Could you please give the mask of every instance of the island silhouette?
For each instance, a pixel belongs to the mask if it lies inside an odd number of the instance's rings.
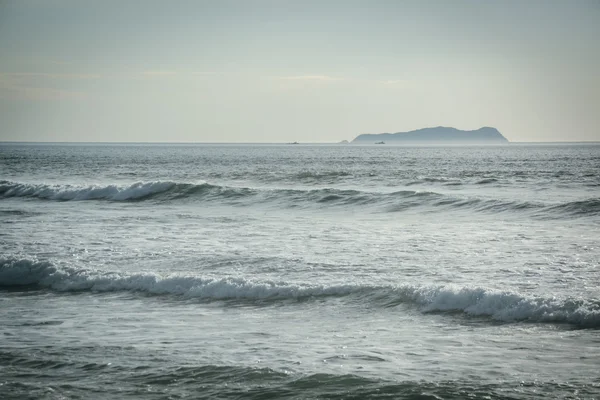
[[[406,132],[372,134],[368,133],[358,135],[351,143],[426,143],[433,144],[444,143],[449,144],[453,143],[468,144],[504,144],[509,142],[496,128],[490,127],[485,127],[475,130],[461,130],[451,127],[440,127],[425,128]]]

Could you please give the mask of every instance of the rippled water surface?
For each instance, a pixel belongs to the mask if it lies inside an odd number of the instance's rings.
[[[9,399],[116,398],[366,398],[461,399],[600,398],[600,145],[512,145],[493,147],[414,147],[334,145],[1,145],[0,153],[0,397]]]

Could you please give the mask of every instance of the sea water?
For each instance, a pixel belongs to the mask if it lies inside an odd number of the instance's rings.
[[[425,147],[330,145],[56,145],[0,144],[0,399],[322,398],[507,399],[558,398],[600,398],[600,144]]]

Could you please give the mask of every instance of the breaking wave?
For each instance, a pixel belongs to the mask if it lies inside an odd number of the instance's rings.
[[[0,181],[0,195],[4,197],[28,197],[49,200],[63,201],[102,200],[122,201],[133,200],[141,200],[150,198],[160,194],[171,192],[184,195],[191,190],[196,189],[201,189],[206,186],[211,186],[206,184],[197,185],[187,184],[180,184],[168,181],[145,182],[138,182],[127,186],[109,185],[105,186],[95,185],[84,186],[68,185],[32,184],[5,181]]]
[[[532,322],[567,323],[586,328],[600,328],[600,299],[555,298],[528,296],[511,292],[477,288],[458,288],[450,286],[417,286],[411,285],[389,286],[377,286],[357,283],[330,286],[267,281],[257,281],[240,277],[227,277],[219,278],[173,275],[165,276],[149,273],[130,274],[54,266],[52,262],[23,258],[0,258],[0,287],[9,288],[29,287],[42,288],[60,292],[136,292],[148,295],[166,295],[207,300],[235,300],[258,301],[297,300],[318,297],[332,297],[357,296],[364,300],[386,307],[391,307],[401,304],[409,304],[417,307],[423,312],[457,312],[475,316],[483,316],[506,322],[523,321]]]
[[[258,188],[224,186],[205,183],[181,183],[169,181],[138,182],[130,185],[92,185],[86,186],[19,183],[7,181],[0,181],[0,198],[33,198],[42,200],[65,201],[83,201],[87,200],[106,201],[172,201],[181,200],[215,202],[238,205],[271,204],[288,208],[335,207],[361,206],[364,211],[366,205],[372,205],[371,211],[382,212],[397,212],[420,207],[427,211],[443,211],[449,209],[466,209],[472,211],[492,213],[517,212],[530,212],[533,216],[551,218],[591,216],[600,215],[600,197],[552,205],[523,201],[513,201],[487,198],[465,197],[428,191],[408,190],[401,190],[393,192],[375,192],[347,189],[322,188],[314,189]]]

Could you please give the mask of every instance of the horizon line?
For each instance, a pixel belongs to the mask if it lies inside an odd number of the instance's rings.
[[[133,141],[34,141],[0,140],[0,144],[120,144],[124,145],[131,144],[194,144],[245,145],[265,144],[272,145],[305,145],[324,144],[357,145],[368,145],[374,143],[354,143],[351,141],[321,142],[204,142],[154,141],[141,142]],[[509,141],[506,143],[491,144],[479,143],[458,143],[444,142],[440,143],[424,142],[415,142],[385,143],[389,145],[408,144],[417,144],[446,145],[450,144],[463,145],[499,146],[513,144],[561,144],[571,143],[575,144],[580,143],[600,143],[600,140],[582,140],[580,141]]]

